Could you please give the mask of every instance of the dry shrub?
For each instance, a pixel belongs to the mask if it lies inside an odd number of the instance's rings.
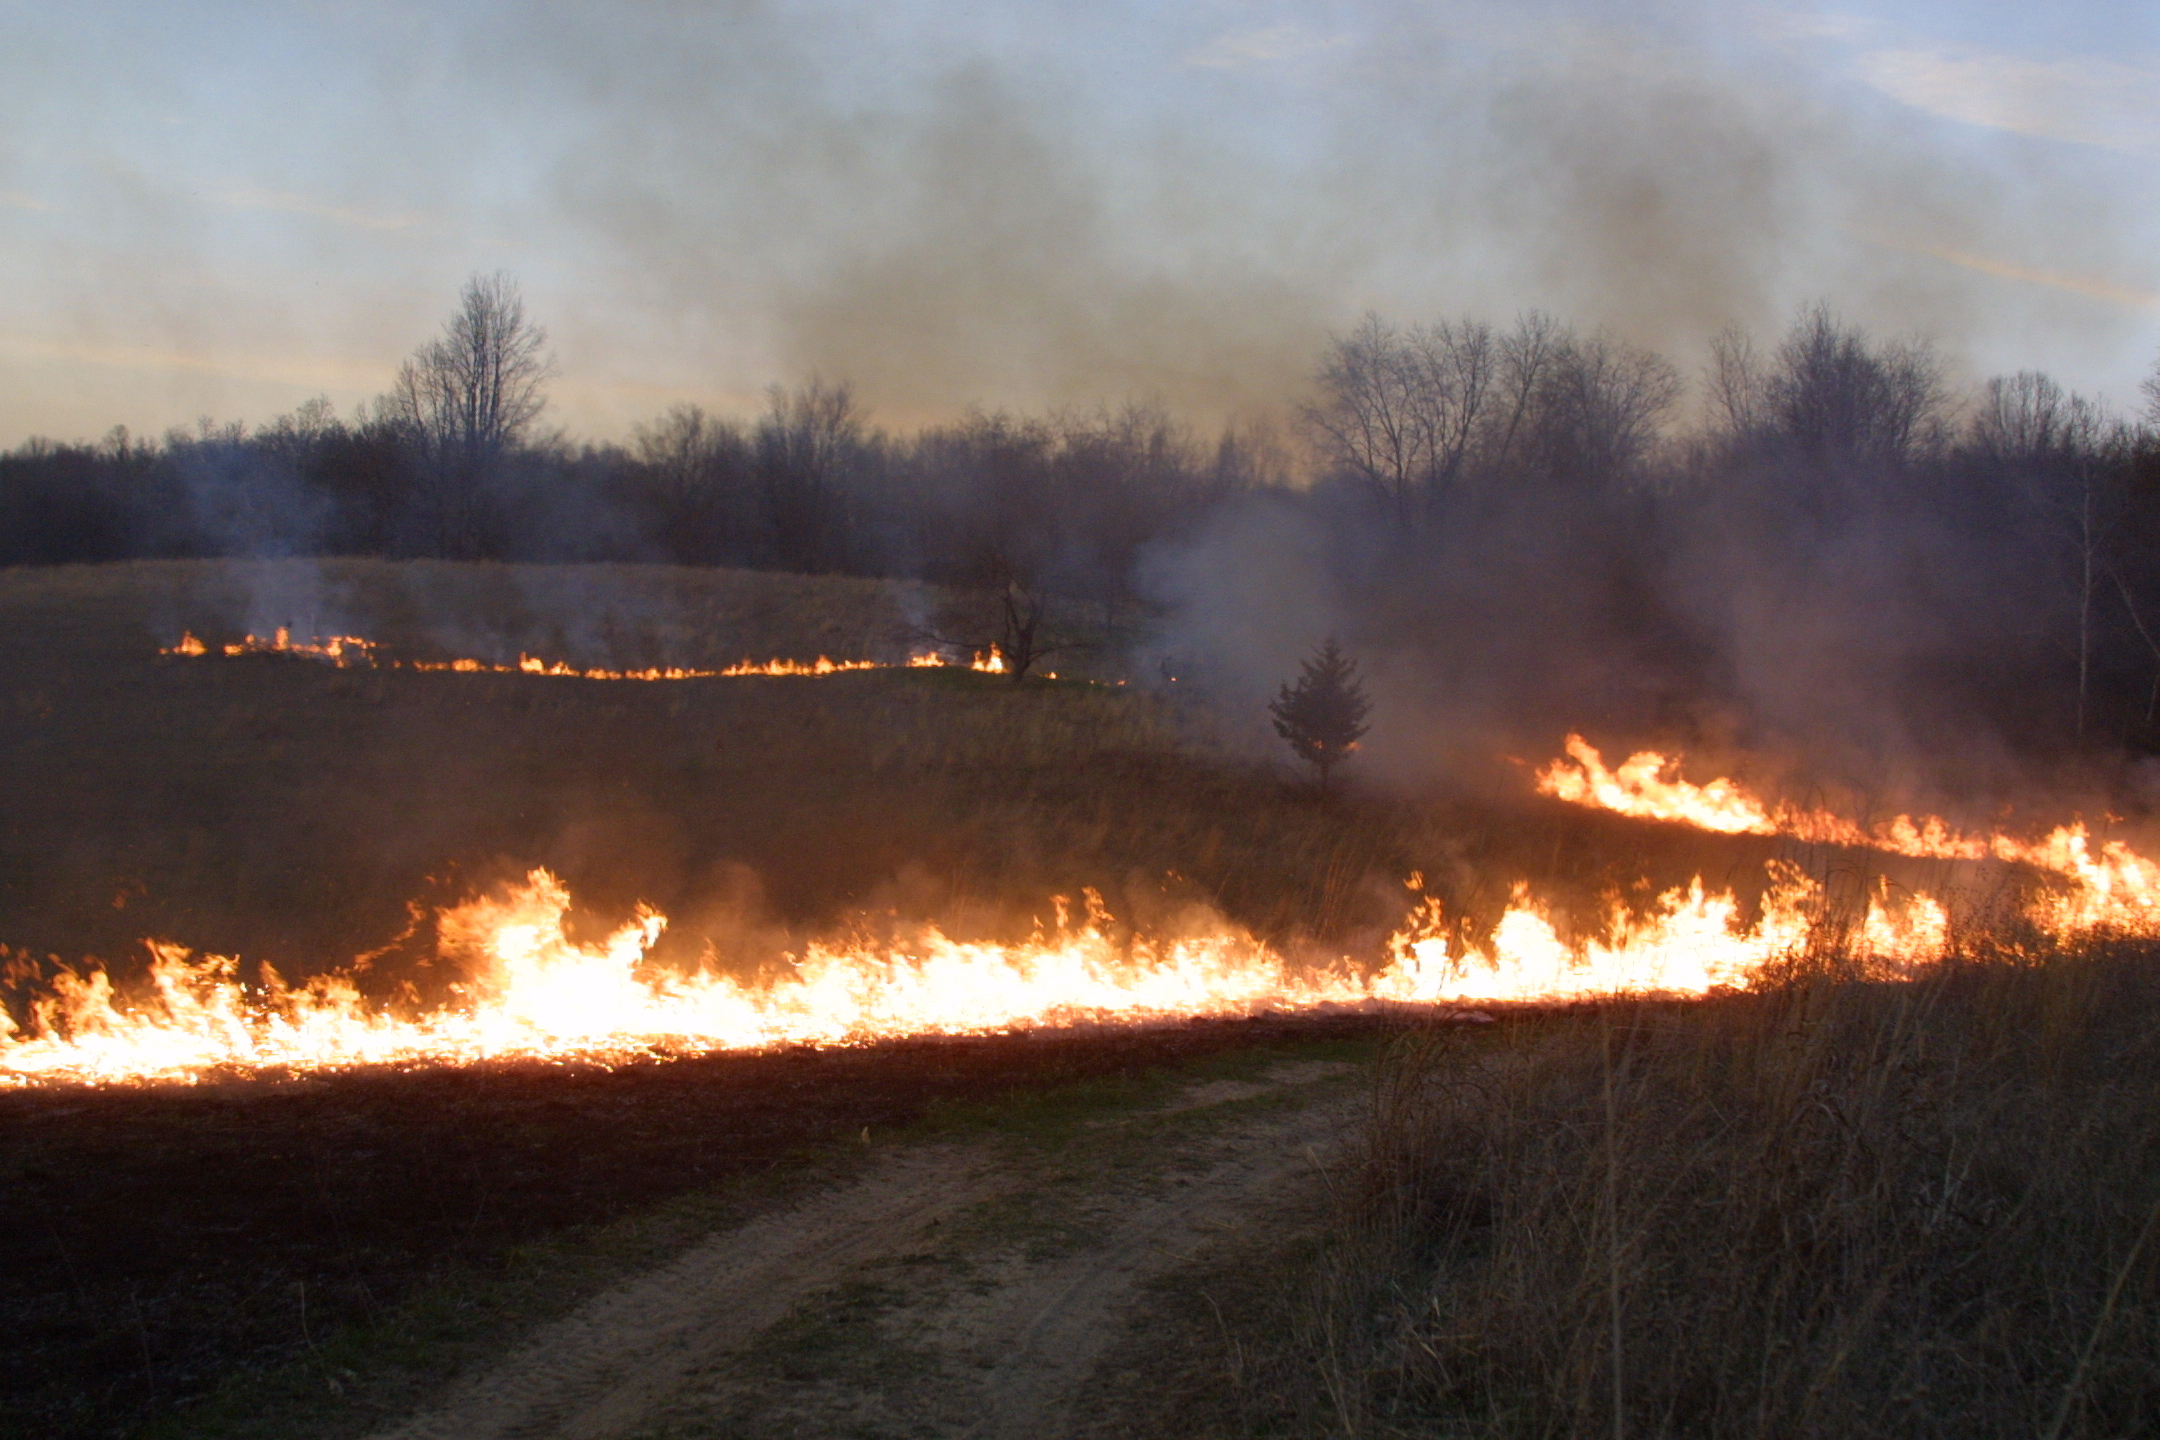
[[[1626,1004],[1477,1037],[1414,1035],[1386,1063],[1368,1136],[1342,1195],[1348,1223],[1322,1278],[1306,1349],[1324,1384],[1327,1428],[1358,1435],[2106,1436],[2156,1433],[2160,1407],[2160,977],[2151,948],[2115,945],[2041,964],[1964,964],[1901,986],[1818,978],[1693,1006]]]

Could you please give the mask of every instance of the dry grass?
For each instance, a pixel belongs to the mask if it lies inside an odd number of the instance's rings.
[[[1417,870],[1472,928],[1495,920],[1518,879],[1593,915],[1611,892],[1642,902],[1700,872],[1717,884],[1758,885],[1770,841],[1698,835],[1517,801],[1382,797],[1356,788],[1323,806],[1269,758],[1237,750],[1190,704],[1132,686],[1005,681],[945,671],[638,684],[495,675],[336,671],[301,660],[159,658],[184,629],[218,641],[280,622],[367,634],[407,656],[536,654],[614,666],[865,654],[937,597],[891,582],[648,566],[534,567],[430,562],[167,562],[0,571],[0,926],[0,945],[122,963],[151,935],[308,974],[386,944],[407,925],[409,903],[448,901],[505,874],[545,864],[564,876],[596,927],[620,922],[640,899],[671,916],[665,958],[844,924],[890,909],[980,933],[1024,929],[1054,895],[1094,886],[1121,916],[1156,925],[1199,901],[1282,943],[1318,936],[1325,951],[1373,954],[1404,909],[1403,877]],[[1118,649],[1103,636],[1088,664],[1114,671]]]
[[[862,581],[621,566],[577,570],[353,561],[311,566],[169,562],[0,572],[0,790],[0,943],[38,954],[126,963],[149,935],[309,974],[386,944],[407,925],[409,902],[443,902],[536,864],[562,873],[596,927],[617,923],[642,899],[672,917],[662,958],[694,959],[710,940],[725,954],[891,910],[982,933],[1026,928],[1052,897],[1094,885],[1121,915],[1155,924],[1200,901],[1272,935],[1383,930],[1401,908],[1400,887],[1371,884],[1418,867],[1402,809],[1376,801],[1319,808],[1268,768],[1225,753],[1193,714],[1137,687],[1031,682],[939,671],[640,684],[394,671],[338,671],[300,660],[159,658],[184,628],[216,641],[242,632],[262,593],[315,589],[333,620],[412,654],[564,655],[591,663],[709,663],[759,655],[864,654],[855,636],[904,620],[906,588]],[[557,607],[541,622],[533,595]]]
[[[1690,1006],[1624,1005],[1482,1037],[1415,1036],[1388,1063],[1359,1160],[1344,1182],[1341,1217],[1289,1370],[1312,1386],[1301,1429],[1345,1435],[1903,1437],[2111,1436],[2155,1433],[2160,1415],[2160,980],[2149,947],[2104,948],[2039,964],[1964,964],[1912,985],[1797,981],[1775,992]]]
[[[908,652],[906,634],[941,598],[930,587],[893,581],[655,565],[548,565],[331,559],[266,561],[156,561],[0,569],[0,612],[104,649],[171,644],[184,629],[220,641],[285,625],[302,634],[359,634],[409,657],[473,656],[506,663],[524,652],[591,665],[674,664],[712,669],[747,658],[900,658]]]
[[[538,568],[336,561],[319,567],[150,564],[0,572],[0,941],[39,952],[124,958],[148,934],[310,972],[383,944],[406,925],[408,901],[459,897],[486,877],[549,864],[606,925],[643,899],[671,914],[674,953],[894,910],[988,930],[1024,924],[1050,894],[1092,884],[1143,924],[1200,900],[1271,936],[1372,942],[1401,912],[1401,876],[1419,869],[1473,927],[1524,877],[1551,893],[1644,899],[1700,870],[1715,885],[1759,877],[1768,842],[1699,837],[1552,808],[1403,803],[1355,793],[1322,807],[1157,695],[1081,683],[1024,685],[945,671],[641,685],[157,658],[183,627],[215,639],[297,617],[312,593],[326,628],[360,630],[410,653],[541,654],[615,665],[865,652],[922,598],[877,582],[627,567]],[[1314,1253],[1289,1244],[1212,1302],[1188,1286],[1192,1343],[1147,1374],[1192,1378],[1185,1433],[1555,1435],[2113,1435],[2160,1427],[2160,1070],[2152,957],[2124,947],[2029,965],[1972,965],[1902,988],[1796,974],[1777,992],[1686,1007],[1639,1005],[1408,1041],[1387,1065],[1373,1124]],[[1212,1409],[1197,1392],[1221,1348],[1235,1358],[1234,1394]],[[1317,1298],[1279,1294],[1267,1274],[1314,1279]]]

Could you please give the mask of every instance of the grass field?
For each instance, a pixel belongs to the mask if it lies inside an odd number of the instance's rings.
[[[56,959],[140,966],[146,936],[309,975],[376,951],[379,975],[428,956],[413,914],[544,864],[565,878],[595,936],[646,901],[672,917],[656,959],[752,965],[806,936],[916,917],[960,934],[1015,936],[1086,885],[1131,923],[1165,929],[1198,905],[1297,953],[1370,955],[1401,916],[1412,871],[1474,932],[1523,880],[1584,918],[1702,876],[1747,896],[1777,856],[1854,893],[1879,878],[1939,883],[1941,867],[1623,821],[1513,794],[1349,790],[1327,803],[1243,739],[1250,722],[1123,679],[1111,634],[1052,682],[939,670],[649,683],[331,667],[286,657],[161,657],[184,630],[214,643],[275,626],[363,635],[402,657],[717,667],[744,658],[899,657],[940,596],[880,582],[623,566],[562,568],[353,563],[163,563],[0,572],[0,924],[14,1003]],[[1368,1117],[1302,1226],[1231,1239],[1166,1281],[1098,1372],[1107,1434],[2134,1434],[2153,1425],[2160,1340],[2160,1074],[2147,950],[2109,947],[1896,988],[1804,974],[1766,995],[1505,1021],[1471,1036],[1408,1038],[1379,1061]],[[1026,1088],[1041,1093],[1303,1039],[1231,1023],[1147,1032],[724,1057],[607,1071],[530,1065],[175,1090],[0,1094],[4,1338],[20,1374],[0,1423],[23,1435],[254,1433],[294,1373],[342,1434],[535,1316],[737,1214],[779,1178],[844,1172],[847,1137]],[[403,1344],[397,1382],[353,1373],[375,1409],[340,1411],[346,1381],[318,1353],[382,1358]]]
[[[1698,873],[1748,886],[1773,846],[1670,835],[1524,802],[1357,794],[1323,807],[1274,761],[1229,747],[1208,715],[1135,684],[1008,681],[961,671],[872,671],[816,679],[742,678],[653,683],[337,669],[283,657],[194,660],[157,654],[186,630],[214,642],[246,634],[250,608],[272,617],[309,613],[297,594],[332,624],[412,657],[545,655],[590,664],[722,665],[743,658],[903,653],[909,589],[878,582],[642,567],[566,570],[353,561],[314,565],[171,562],[0,572],[0,664],[11,679],[0,715],[0,942],[32,955],[129,963],[149,935],[307,975],[391,943],[408,925],[410,903],[447,901],[538,864],[556,869],[600,929],[643,900],[671,916],[661,958],[739,952],[770,931],[831,926],[892,909],[958,930],[1024,931],[1052,896],[1095,886],[1120,915],[1144,923],[1197,900],[1274,939],[1373,946],[1403,912],[1402,879],[1417,870],[1465,917],[1494,913],[1521,877],[1559,893],[1648,895]],[[1119,655],[1106,643],[1084,659],[1113,679]]]

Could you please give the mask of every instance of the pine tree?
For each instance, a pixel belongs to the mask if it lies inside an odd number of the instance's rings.
[[[1347,757],[1367,730],[1365,721],[1372,707],[1356,674],[1356,665],[1330,637],[1311,659],[1306,660],[1295,684],[1285,683],[1269,708],[1276,729],[1298,758],[1316,767],[1322,797],[1327,796],[1331,769]]]

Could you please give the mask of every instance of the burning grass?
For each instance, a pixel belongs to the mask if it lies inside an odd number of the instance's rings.
[[[63,719],[43,691],[26,724],[17,830],[44,825],[51,851],[24,855],[31,874],[100,841],[124,843],[129,870],[92,878],[111,905],[56,884],[10,924],[9,1032],[0,1032],[0,1079],[127,1080],[524,1055],[592,1058],[1382,1002],[1540,1001],[1626,992],[1709,993],[1837,943],[1890,967],[1932,964],[1974,915],[1944,876],[1870,879],[1849,895],[1793,856],[1762,852],[1750,877],[1728,851],[1722,885],[1648,855],[1645,837],[1600,880],[1561,862],[1562,840],[1597,826],[1572,817],[1535,887],[1518,854],[1471,855],[1448,823],[1520,846],[1525,812],[1495,817],[1366,798],[1319,806],[1220,751],[1167,699],[1093,684],[1011,686],[955,667],[832,668],[806,687],[793,671],[693,674],[663,686],[564,686],[546,665],[387,667],[370,642],[294,642],[281,633],[267,660],[235,641],[227,659],[93,663],[94,647],[62,645],[33,656],[73,712]],[[2042,944],[2106,928],[2160,929],[2153,868],[2125,848],[2066,828],[2041,844],[1982,846],[1982,863],[2029,878],[2010,909]],[[1835,817],[1786,818],[1726,781],[1704,790],[1663,779],[1663,757],[1639,755],[1608,775],[1595,752],[1570,739],[1576,770],[1542,777],[1566,799],[1629,812],[1648,795],[1725,847],[1814,840]],[[120,567],[104,576],[114,610],[170,568]],[[101,946],[106,962],[37,952],[41,917],[53,944]],[[220,884],[282,877],[268,895],[218,903]],[[1430,866],[1435,888],[1407,894],[1388,880]],[[179,835],[220,874],[170,863]],[[1939,846],[1901,854],[1914,863],[1972,865]],[[1570,897],[1549,884],[1570,869],[1597,883]],[[1070,924],[1061,899],[1085,886],[1086,919]]]
[[[1584,793],[1497,803],[1350,794],[1324,806],[1229,750],[1180,705],[1131,687],[1007,681],[954,668],[723,676],[743,656],[859,655],[916,601],[874,583],[600,568],[573,574],[352,562],[302,569],[161,565],[0,574],[0,776],[12,801],[0,831],[0,937],[14,946],[16,1046],[124,1039],[131,1024],[196,1047],[155,1072],[213,1082],[163,1091],[56,1090],[8,1096],[10,1213],[46,1217],[3,1268],[18,1349],[51,1375],[24,1433],[89,1433],[199,1393],[235,1362],[309,1342],[285,1295],[325,1324],[371,1313],[451,1255],[474,1257],[691,1188],[844,1125],[886,1122],[942,1090],[950,1056],[1140,1055],[1190,1029],[926,1042],[807,1055],[771,1045],[1263,1007],[1289,999],[1427,1001],[1761,985],[1764,993],[1499,1026],[1497,1039],[1405,1050],[1394,1064],[1302,1351],[1256,1336],[1288,1390],[1323,1380],[1321,1426],[1549,1435],[1614,1429],[1815,1434],[2109,1432],[2150,1426],[2153,1244],[2145,1235],[2160,1095],[2145,948],[2156,925],[2151,868],[2127,849],[2070,830],[2013,852],[1915,824],[1911,843],[1795,819],[1733,786],[1689,792],[1642,756],[1609,773],[1576,751]],[[450,670],[156,657],[184,627],[230,636],[266,584],[321,584],[372,642],[496,659]],[[675,685],[574,685],[522,668],[520,651],[624,676],[671,666]],[[1048,898],[1087,887],[1124,917],[1058,923]],[[250,1088],[220,1081],[235,1070],[304,1076]],[[1904,989],[1850,978],[1869,970],[1923,975]],[[651,1062],[723,1044],[754,1053]]]
[[[670,664],[631,668],[580,665],[521,653],[513,664],[467,656],[449,659],[400,659],[386,654],[382,645],[360,636],[296,636],[282,625],[264,637],[251,633],[220,645],[215,653],[226,658],[265,656],[309,660],[342,669],[397,669],[464,674],[507,674],[600,681],[660,682],[724,678],[802,678],[890,668],[934,669],[952,667],[990,674],[1006,674],[1010,670],[996,645],[970,656],[949,658],[940,650],[916,650],[901,661],[860,659],[835,661],[825,654],[808,661],[780,658],[759,661],[747,658],[717,670]],[[160,655],[205,659],[213,651],[191,631],[184,631],[177,644],[159,649]]]

